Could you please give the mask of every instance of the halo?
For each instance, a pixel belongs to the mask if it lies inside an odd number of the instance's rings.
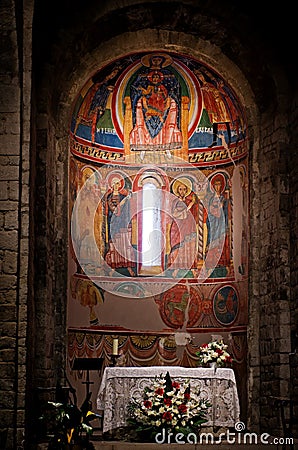
[[[120,184],[120,188],[121,190],[124,186],[124,179],[122,175],[118,173],[110,173],[107,180],[108,182],[108,184],[111,189],[113,188],[113,185],[117,180]]]
[[[148,54],[142,57],[141,60],[142,64],[147,67],[151,67],[150,62],[151,58],[155,56],[162,57],[164,60],[161,66],[163,68],[164,68],[172,64],[172,59],[168,54],[158,53],[151,53],[153,54]]]
[[[177,196],[179,196],[178,191],[178,187],[181,183],[182,184],[187,187],[187,191],[185,196],[187,196],[191,193],[192,189],[192,184],[189,178],[183,177],[179,178],[178,178],[173,181],[172,186],[173,193]]]
[[[147,77],[150,82],[152,82],[152,79],[153,75],[157,74],[159,77],[161,82],[163,81],[164,77],[163,73],[157,70],[153,70],[155,71],[151,71],[147,76]]]
[[[88,179],[88,178],[92,177],[94,174],[96,172],[89,167],[85,167],[84,169],[83,167],[82,174],[82,179],[83,185]]]
[[[211,184],[210,182],[213,191],[215,192],[214,185],[214,184],[216,181],[220,181],[221,185],[221,188],[220,193],[222,193],[223,192],[225,188],[226,182],[224,175],[220,173],[218,173],[214,175],[211,180]]]

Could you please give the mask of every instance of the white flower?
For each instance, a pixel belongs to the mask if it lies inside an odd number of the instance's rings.
[[[218,341],[213,341],[200,347],[198,352],[197,353],[197,354],[199,358],[199,362],[205,364],[209,362],[216,362],[221,365],[224,365],[226,359],[230,357],[229,353],[226,351],[228,347],[228,345],[224,344],[222,340]]]
[[[138,424],[145,424],[159,427],[165,423],[169,424],[169,421],[164,418],[163,416],[165,412],[169,412],[172,418],[169,426],[178,428],[187,426],[190,422],[190,419],[202,415],[203,418],[208,405],[207,401],[204,402],[202,398],[200,398],[200,391],[192,390],[190,399],[185,399],[185,390],[189,388],[189,381],[180,384],[180,386],[173,388],[170,392],[165,392],[165,383],[161,381],[160,383],[154,383],[154,391],[150,388],[145,390],[143,398],[139,399],[139,405],[137,401],[133,413],[133,417]],[[181,404],[186,404],[186,411],[182,412],[178,409]],[[148,399],[152,404],[152,408],[147,408],[144,404]],[[155,391],[164,385],[162,395]],[[171,400],[171,404],[167,406],[164,402],[166,398]],[[210,352],[215,350],[209,350],[209,354],[207,351],[207,358],[210,358]],[[178,386],[178,382],[174,384]]]

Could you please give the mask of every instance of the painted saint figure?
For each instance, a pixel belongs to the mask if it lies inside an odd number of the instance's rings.
[[[216,85],[211,82],[207,81],[203,73],[198,70],[195,72],[200,82],[203,99],[204,107],[208,114],[210,122],[212,123],[213,129],[212,143],[208,146],[211,147],[217,145],[219,126],[223,125],[226,127],[228,139],[228,146],[231,142],[231,115],[223,96],[219,88],[220,84]]]
[[[106,235],[107,251],[105,255],[105,260],[110,267],[120,272],[124,269],[124,273],[128,272],[129,275],[134,275],[135,260],[134,251],[131,244],[131,233],[130,200],[129,192],[125,189],[123,177],[119,174],[113,174],[110,180],[110,188],[105,195],[106,227]]]
[[[103,80],[94,83],[89,89],[82,104],[79,109],[74,130],[74,134],[76,134],[80,124],[86,125],[91,127],[91,142],[95,142],[96,129],[98,120],[102,117],[105,112],[108,99],[113,90],[118,76],[121,69],[121,65],[117,65],[108,73],[107,73]]]
[[[224,269],[224,273],[221,275],[226,275],[231,261],[230,246],[230,232],[229,227],[231,215],[230,208],[230,202],[228,192],[226,189],[226,182],[225,177],[221,174],[216,174],[211,181],[212,192],[207,199],[207,208],[205,220],[207,231],[207,235],[205,251],[206,258],[205,263],[207,269],[212,270],[220,267]]]
[[[99,242],[98,237],[98,232],[101,228],[101,206],[99,201],[98,186],[99,181],[90,167],[82,170],[82,188],[80,192],[80,196],[77,201],[79,206],[79,212],[77,220],[73,221],[73,225],[77,225],[74,229],[74,233],[76,237],[77,252],[80,263],[87,264],[96,265],[98,256],[98,246]]]
[[[174,269],[173,276],[177,275],[179,269],[185,270],[189,270],[192,268],[196,268],[197,242],[198,205],[198,198],[192,189],[192,182],[186,177],[181,177],[173,182],[172,190],[176,197],[173,201],[171,210],[172,216],[172,221],[170,225],[170,252],[168,258],[168,269]]]

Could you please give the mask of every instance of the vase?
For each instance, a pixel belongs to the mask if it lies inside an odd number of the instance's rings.
[[[217,368],[217,363],[215,362],[210,362],[209,365],[209,367],[213,369],[214,370],[214,374]]]

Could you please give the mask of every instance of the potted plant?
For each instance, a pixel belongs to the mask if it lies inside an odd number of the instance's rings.
[[[89,393],[80,408],[79,406],[78,408],[75,393],[73,396],[75,401],[71,401],[70,397],[62,397],[58,395],[56,402],[49,401],[47,411],[40,419],[47,424],[49,441],[48,450],[94,450],[94,445],[90,442],[89,438],[93,431],[93,428],[90,422],[99,416],[91,411],[91,403],[90,401],[91,393]]]

